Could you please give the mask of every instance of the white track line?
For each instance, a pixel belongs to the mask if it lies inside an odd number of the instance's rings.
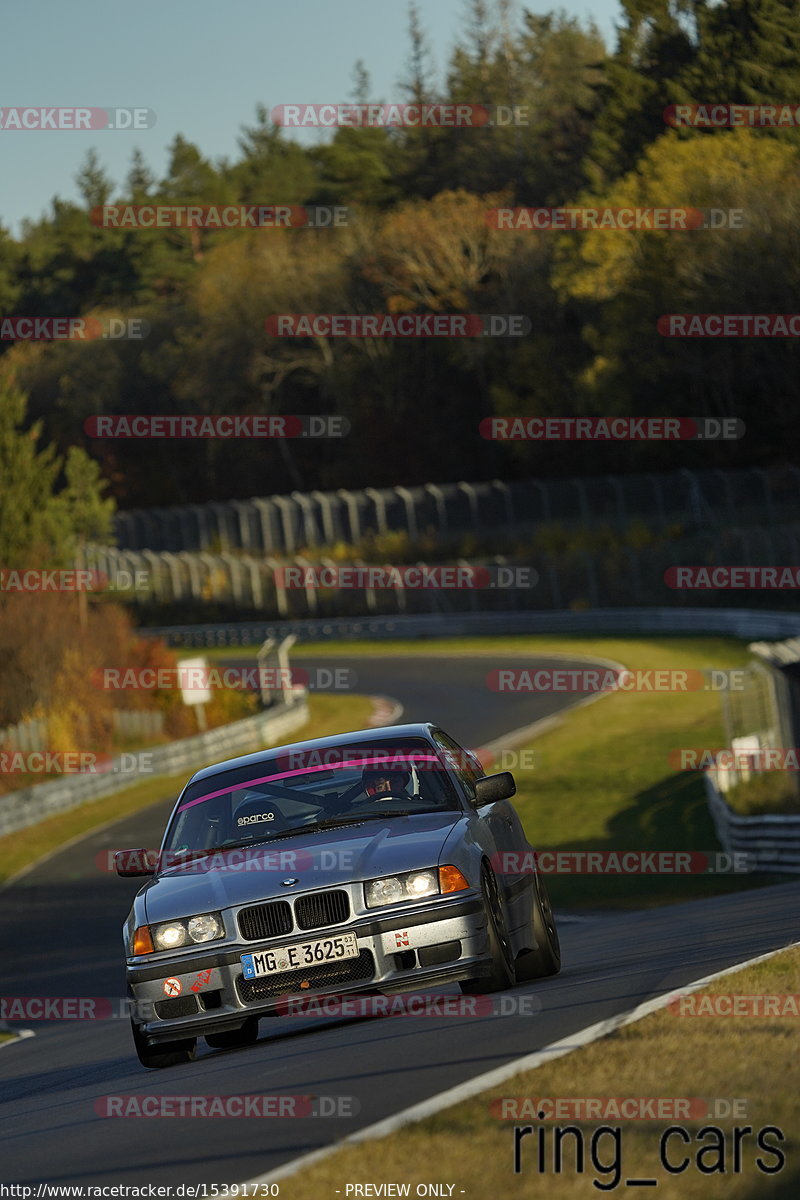
[[[404,711],[404,705],[391,696],[374,695],[370,697],[373,704],[373,711],[368,722],[369,727],[378,727],[398,723]]]
[[[35,1037],[35,1032],[29,1029],[13,1030],[5,1028],[0,1028],[0,1033],[13,1033],[12,1038],[7,1040],[0,1040],[0,1050],[7,1047],[13,1046],[16,1042],[30,1038]]]
[[[682,987],[645,1002],[630,1011],[597,1023],[546,1047],[458,1085],[350,1135],[338,1142],[297,1158],[267,1173],[246,1181],[248,1185],[266,1184],[288,1177],[328,1157],[343,1147],[386,1136],[407,1125],[415,1123],[500,1084],[520,1072],[533,1069],[602,1038],[624,1026],[637,1021],[667,1006],[672,1000],[701,988],[713,981],[769,959],[787,949],[800,946],[800,942],[793,943],[706,976]]]

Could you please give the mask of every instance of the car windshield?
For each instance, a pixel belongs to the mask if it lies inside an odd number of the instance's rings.
[[[459,800],[435,747],[423,739],[404,738],[280,752],[250,765],[217,774],[192,784],[183,795],[172,817],[164,843],[164,851],[192,853],[270,841],[295,834],[391,816],[459,809]]]

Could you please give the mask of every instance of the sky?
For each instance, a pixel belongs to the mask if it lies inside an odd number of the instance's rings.
[[[207,158],[236,157],[240,126],[252,123],[257,104],[342,102],[351,98],[353,64],[362,58],[371,76],[371,95],[388,101],[400,99],[397,84],[405,74],[408,58],[408,0],[168,0],[142,0],[130,5],[114,5],[105,0],[29,0],[25,5],[4,1],[0,47],[1,106],[128,107],[155,110],[155,125],[146,130],[0,130],[0,223],[17,235],[23,218],[36,219],[49,210],[51,198],[78,199],[74,177],[89,148],[94,148],[111,179],[121,185],[136,145],[157,177],[165,173],[168,146],[178,132],[196,144]],[[419,9],[430,44],[438,83],[444,79],[449,55],[464,26],[465,0],[419,0]],[[611,48],[620,11],[618,0],[532,0],[523,6],[540,14],[557,7],[586,22],[593,19]]]

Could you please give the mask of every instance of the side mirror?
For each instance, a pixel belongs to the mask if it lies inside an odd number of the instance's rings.
[[[155,869],[159,854],[157,850],[140,849],[117,850],[114,855],[114,860],[116,872],[120,877],[128,877],[151,876],[155,874]]]
[[[512,773],[507,771],[480,778],[475,784],[477,803],[482,805],[509,798],[516,794],[516,786]]]

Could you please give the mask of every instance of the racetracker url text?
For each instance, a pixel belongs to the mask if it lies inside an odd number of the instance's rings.
[[[71,1197],[77,1200],[93,1200],[122,1197],[134,1200],[159,1197],[168,1200],[226,1200],[230,1198],[255,1198],[259,1200],[280,1195],[280,1187],[277,1183],[249,1184],[215,1184],[202,1182],[197,1184],[165,1185],[144,1184],[140,1185],[64,1185],[45,1183],[34,1185],[0,1185],[0,1200],[10,1196],[16,1200],[48,1200]]]

